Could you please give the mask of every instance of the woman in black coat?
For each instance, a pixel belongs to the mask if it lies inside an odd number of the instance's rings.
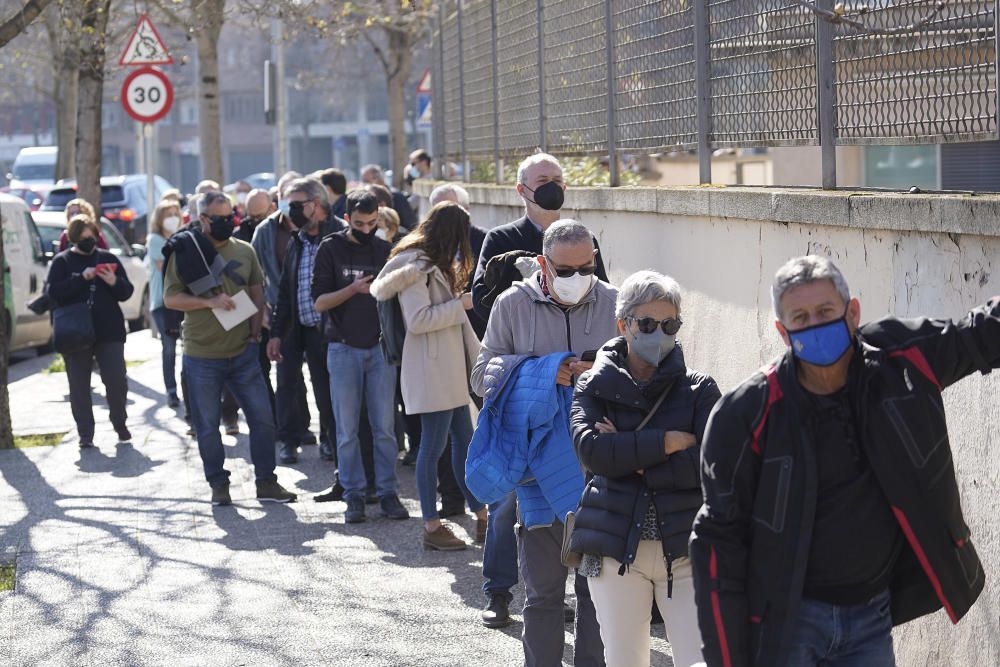
[[[619,290],[616,312],[621,337],[610,341],[598,354],[594,366],[577,383],[572,412],[572,428],[577,454],[591,477],[582,497],[570,546],[585,556],[579,572],[588,578],[598,618],[608,667],[650,665],[649,626],[654,598],[664,619],[676,667],[685,667],[702,661],[687,543],[693,520],[701,504],[699,448],[710,412],[721,394],[713,378],[687,368],[676,335],[680,327],[680,288],[673,279],[648,270],[629,276]],[[638,429],[649,413],[648,422]]]
[[[124,355],[125,321],[119,303],[128,300],[134,291],[117,256],[95,247],[99,231],[95,222],[83,215],[71,219],[67,231],[71,247],[53,258],[47,277],[47,293],[56,308],[91,301],[90,314],[95,335],[95,343],[86,349],[63,353],[69,383],[72,412],[76,423],[82,448],[93,447],[95,426],[91,397],[91,371],[96,358],[102,381],[105,386],[111,421],[120,443],[130,442],[132,436],[126,426],[127,381]]]

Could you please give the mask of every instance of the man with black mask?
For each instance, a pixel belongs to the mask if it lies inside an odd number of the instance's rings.
[[[218,427],[223,387],[232,392],[243,410],[249,427],[250,451],[256,478],[256,496],[261,502],[293,502],[297,496],[279,485],[275,474],[274,419],[262,372],[257,360],[264,308],[263,273],[253,249],[244,242],[233,238],[234,218],[229,198],[221,192],[206,192],[200,204],[198,224],[224,263],[224,270],[216,278],[218,285],[197,296],[182,279],[174,255],[168,257],[164,285],[166,307],[186,313],[182,333],[184,345],[183,365],[191,398],[191,414],[206,478],[212,489],[212,505],[230,505],[229,473],[224,466],[226,457]],[[215,311],[234,311],[239,293],[245,291],[257,309],[253,315],[229,329],[224,328]]]
[[[518,167],[516,190],[525,202],[525,215],[516,221],[493,228],[486,235],[476,270],[472,288],[474,312],[484,320],[489,320],[491,308],[482,301],[488,290],[484,282],[487,263],[494,257],[511,251],[524,250],[541,256],[544,231],[560,219],[566,186],[560,164],[556,158],[546,153],[537,153],[525,159]],[[513,492],[508,497],[490,506],[488,530],[484,550],[484,591],[488,601],[482,615],[484,626],[492,628],[504,627],[512,622],[508,608],[512,595],[509,591],[518,581],[518,566],[514,528],[516,503]],[[609,282],[596,239],[596,275],[602,282]],[[572,610],[567,607],[565,611],[567,622],[573,619]]]

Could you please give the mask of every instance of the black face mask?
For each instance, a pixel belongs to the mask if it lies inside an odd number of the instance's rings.
[[[289,205],[289,217],[294,225],[300,229],[307,229],[311,226],[312,222],[304,212],[304,202],[291,202]]]
[[[534,203],[543,209],[551,211],[556,211],[562,208],[564,201],[564,191],[562,185],[553,181],[551,181],[533,190],[525,186],[526,189],[534,195]]]
[[[234,216],[231,214],[227,216],[206,216],[210,222],[210,235],[216,240],[221,242],[227,240],[232,236],[234,229]]]
[[[355,239],[362,245],[369,245],[375,237],[378,230],[378,226],[374,226],[371,231],[367,233],[352,227],[351,232]]]
[[[95,249],[97,245],[97,240],[92,237],[83,239],[76,244],[75,244],[78,250],[83,253],[88,255],[92,253]]]

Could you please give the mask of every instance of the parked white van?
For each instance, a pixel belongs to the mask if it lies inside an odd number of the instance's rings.
[[[11,302],[2,316],[9,318],[13,333],[10,349],[14,351],[34,347],[48,347],[51,341],[52,332],[49,314],[36,315],[26,305],[43,293],[48,268],[39,233],[24,201],[19,198],[0,193],[0,214],[2,225],[5,265],[5,270],[9,269],[10,292]]]
[[[11,173],[7,174],[11,189],[28,189],[45,194],[54,187],[57,156],[57,146],[45,146],[43,147],[30,147],[21,149],[14,160]]]

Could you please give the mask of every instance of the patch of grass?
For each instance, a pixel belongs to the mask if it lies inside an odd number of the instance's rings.
[[[130,368],[143,365],[149,360],[126,360],[126,368]]]
[[[63,358],[60,354],[56,354],[49,367],[43,371],[47,374],[62,373],[66,372],[65,362]]]
[[[15,587],[15,569],[14,565],[0,565],[0,592],[5,591],[13,591]]]
[[[51,446],[59,444],[68,432],[53,433],[37,434],[14,436],[14,448],[26,448],[44,446]]]

